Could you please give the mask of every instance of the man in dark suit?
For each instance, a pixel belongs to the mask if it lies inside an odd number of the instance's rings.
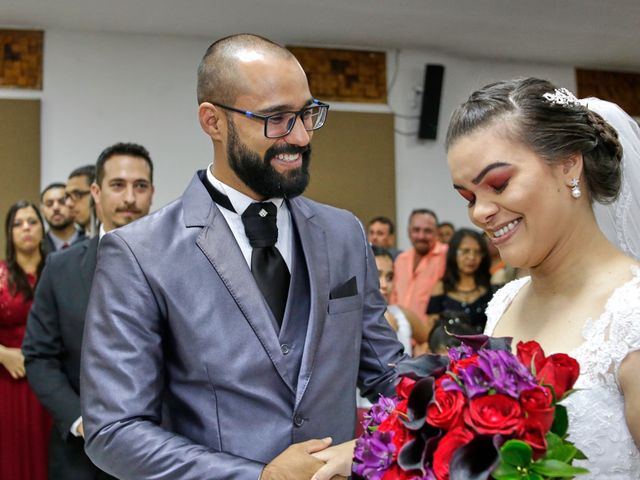
[[[145,219],[106,235],[101,244],[84,335],[81,382],[87,453],[97,465],[124,480],[309,479],[341,454],[351,457],[356,413],[356,385],[370,398],[393,392],[394,364],[403,358],[402,349],[384,318],[385,304],[379,292],[376,266],[363,227],[351,213],[300,197],[309,182],[310,139],[324,123],[329,106],[312,98],[304,70],[289,50],[254,35],[236,35],[215,42],[207,51],[198,69],[199,122],[214,144],[214,164],[194,176],[182,197]],[[312,454],[328,453],[322,460]]]
[[[47,223],[49,228],[43,240],[45,252],[50,253],[67,248],[73,244],[77,243],[85,238],[84,232],[80,232],[75,228],[74,219],[70,209],[66,202],[65,184],[61,183],[52,183],[43,190],[40,197],[41,203],[41,211]]]
[[[85,315],[95,268],[99,235],[72,247],[50,256],[41,276],[27,323],[27,329],[22,346],[29,383],[41,402],[51,414],[55,423],[50,442],[49,479],[72,479],[77,480],[111,478],[92,464],[84,452],[84,433],[80,407],[80,357]],[[96,182],[90,186],[96,204],[101,206],[103,227],[105,232],[134,221],[148,213],[153,195],[151,158],[145,148],[135,144],[116,144],[104,150],[98,159]]]

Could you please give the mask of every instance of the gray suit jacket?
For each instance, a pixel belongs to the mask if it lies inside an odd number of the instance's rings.
[[[395,370],[389,366],[402,358],[402,348],[383,316],[385,305],[379,293],[376,266],[361,225],[352,214],[299,197],[288,202],[309,272],[311,298],[306,339],[296,387],[289,378],[285,348],[281,348],[272,315],[224,218],[196,175],[182,198],[146,218],[106,235],[101,242],[92,293],[87,315],[82,358],[82,406],[88,456],[100,467],[122,479],[237,479],[258,478],[264,465],[293,443],[332,435],[335,444],[348,440],[354,435],[356,382],[366,396],[392,392]],[[354,277],[357,289],[354,295],[329,297]]]

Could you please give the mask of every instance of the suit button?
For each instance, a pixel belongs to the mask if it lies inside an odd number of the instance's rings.
[[[286,344],[282,344],[281,346],[281,350],[284,355],[288,355],[286,354],[290,353],[290,347]]]
[[[299,414],[298,414],[294,416],[294,425],[297,427],[301,427],[304,423],[304,418]]]

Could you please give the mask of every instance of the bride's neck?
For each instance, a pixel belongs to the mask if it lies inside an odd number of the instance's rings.
[[[530,269],[530,273],[532,278],[531,287],[537,295],[544,296],[556,295],[560,293],[570,296],[571,294],[579,291],[596,276],[611,259],[621,254],[606,238],[599,229],[594,218],[593,222],[587,221],[581,228],[577,228],[572,231],[556,245],[545,259],[537,266]]]

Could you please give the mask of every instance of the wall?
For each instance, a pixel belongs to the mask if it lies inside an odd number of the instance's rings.
[[[196,169],[207,165],[212,157],[210,141],[201,131],[196,118],[195,73],[197,65],[211,39],[163,36],[109,34],[47,30],[45,36],[44,90],[40,93],[0,90],[0,97],[29,97],[42,99],[42,185],[62,179],[76,166],[94,162],[101,149],[116,141],[136,141],[148,147],[156,165],[156,195],[154,203],[155,209],[179,196]],[[395,113],[416,117],[419,113],[420,98],[414,94],[414,87],[422,87],[425,63],[445,64],[445,73],[437,141],[419,141],[416,133],[417,119],[396,118],[396,130],[411,135],[396,134],[396,203],[400,247],[407,248],[406,219],[412,208],[423,206],[434,208],[442,218],[459,225],[468,224],[464,202],[451,190],[442,140],[445,134],[447,120],[455,106],[464,100],[472,90],[492,80],[524,75],[543,76],[572,89],[575,84],[572,66],[550,66],[521,63],[466,59],[429,51],[402,51],[397,60],[391,50],[388,54],[389,78],[396,77],[389,99],[391,108]],[[389,111],[389,107],[348,104],[335,104],[332,110],[371,111]]]

